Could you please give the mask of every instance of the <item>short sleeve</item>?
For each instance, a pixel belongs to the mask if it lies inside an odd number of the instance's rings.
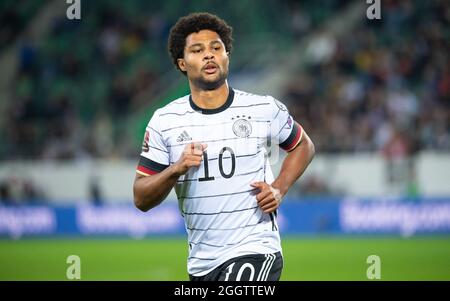
[[[294,149],[300,142],[302,138],[303,130],[299,123],[295,121],[284,104],[275,98],[271,98],[272,100],[271,106],[272,110],[271,131],[271,137],[279,146],[279,147],[288,152]]]
[[[158,111],[156,111],[149,122],[146,128],[143,141],[142,150],[136,172],[140,174],[148,176],[154,174],[161,172],[169,166],[169,152],[162,135],[159,129],[159,116]]]

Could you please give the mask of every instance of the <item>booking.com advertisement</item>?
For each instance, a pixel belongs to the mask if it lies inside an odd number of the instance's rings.
[[[295,235],[332,234],[383,234],[403,236],[430,234],[450,233],[450,201],[436,198],[427,200],[412,200],[400,199],[392,201],[367,200],[357,201],[353,199],[341,200],[332,199],[322,200],[312,200],[299,203],[293,202],[287,202],[280,209],[278,213],[278,224],[282,233]],[[16,239],[31,236],[67,235],[82,236],[123,236],[135,238],[142,238],[155,235],[185,235],[185,229],[183,220],[176,203],[166,203],[149,212],[143,213],[131,205],[99,206],[50,207],[46,206],[28,206],[22,207],[4,206],[0,207],[0,236]]]

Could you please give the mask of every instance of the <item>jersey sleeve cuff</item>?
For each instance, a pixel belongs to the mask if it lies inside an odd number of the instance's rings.
[[[137,173],[146,176],[153,175],[161,172],[166,169],[169,165],[164,165],[149,159],[143,156],[141,156],[136,170]]]
[[[287,152],[292,151],[300,142],[302,138],[303,132],[303,130],[301,126],[296,122],[295,122],[292,130],[290,135],[289,136],[284,142],[279,145],[281,148]]]

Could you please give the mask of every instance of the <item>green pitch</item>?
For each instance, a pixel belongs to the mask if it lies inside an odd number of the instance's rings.
[[[100,239],[39,239],[14,241],[8,240],[0,240],[0,280],[65,280],[69,264],[65,261],[69,255],[76,255],[80,257],[81,280],[187,280],[186,266],[187,248],[184,238],[174,239],[165,238],[140,240],[116,239],[112,240]],[[303,238],[285,237],[283,244],[285,264],[282,280],[367,280],[366,273],[369,264],[365,262],[369,255],[379,255],[381,262],[381,280],[450,280],[450,237],[424,237],[403,239],[399,238],[324,237],[316,238]]]

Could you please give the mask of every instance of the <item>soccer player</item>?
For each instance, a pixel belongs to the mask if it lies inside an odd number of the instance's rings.
[[[226,281],[244,280],[249,281],[279,280],[283,265],[280,237],[276,217],[282,199],[290,187],[304,172],[314,155],[314,146],[307,134],[289,114],[287,108],[279,101],[270,96],[260,96],[233,89],[228,84],[229,55],[232,49],[232,28],[217,16],[207,13],[194,13],[179,19],[170,31],[168,46],[174,64],[188,79],[191,94],[175,100],[155,112],[147,126],[142,150],[134,183],[134,203],[141,211],[146,211],[160,204],[175,187],[181,213],[185,221],[189,244],[188,271],[191,280]],[[287,153],[278,177],[273,178],[268,158],[268,144],[272,141]]]

